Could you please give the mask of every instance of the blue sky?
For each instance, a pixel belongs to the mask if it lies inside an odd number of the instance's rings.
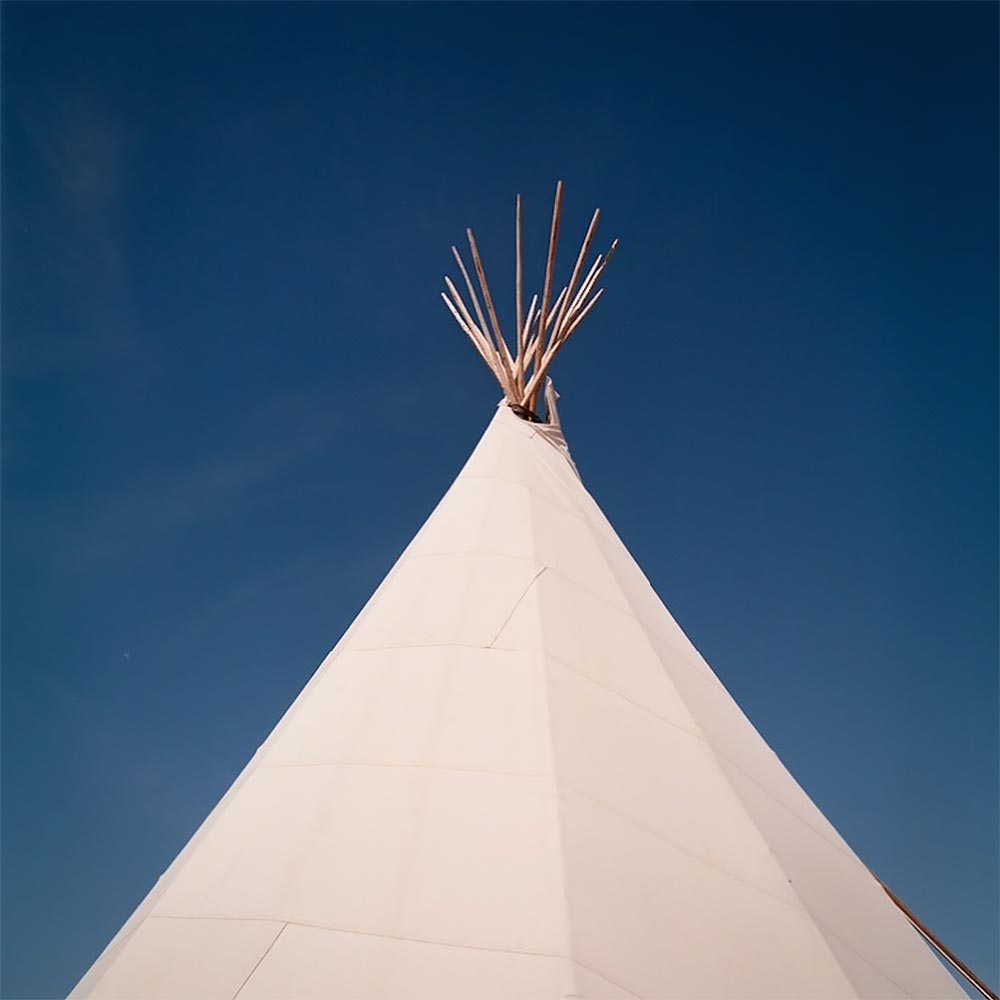
[[[59,997],[75,982],[234,778],[448,486],[492,414],[497,390],[437,298],[454,243],[473,225],[497,290],[510,280],[514,192],[524,192],[529,261],[540,267],[554,180],[566,180],[565,241],[578,241],[596,204],[621,244],[602,302],[555,367],[564,425],[585,481],[680,622],[795,775],[860,854],[971,965],[997,984],[997,6],[986,4],[703,5],[3,5],[3,997]]]

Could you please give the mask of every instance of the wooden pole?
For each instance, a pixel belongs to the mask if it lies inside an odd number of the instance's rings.
[[[463,276],[479,321],[479,326],[483,333],[488,336],[489,328],[484,315],[477,296],[475,290],[460,254],[455,246],[452,246],[452,251],[454,256]]]
[[[566,287],[566,294],[553,335],[555,337],[564,320],[569,307],[574,288],[581,272],[598,224],[601,209],[597,208],[594,213],[583,242],[569,283]]]
[[[476,350],[495,377],[502,383],[501,377],[489,354],[482,348],[479,341],[470,328],[468,327],[444,292],[442,292],[441,296],[449,310],[462,330],[466,333]]]
[[[564,330],[558,345],[560,349],[586,317],[597,302],[604,292],[603,288],[598,290],[588,302],[584,308],[578,312]]]
[[[516,276],[515,285],[516,311],[517,357],[515,367],[515,376],[516,388],[519,393],[523,392],[524,386],[524,350],[527,337],[524,323],[523,298],[522,232],[521,195],[516,196],[516,223],[515,227],[516,259]]]
[[[452,251],[463,276],[478,318],[478,328],[486,338],[487,342],[491,344],[491,352],[496,355],[498,369],[503,375],[499,380],[504,393],[509,399],[513,399],[513,389],[507,377],[502,355],[498,349],[493,347],[490,332],[490,328],[485,317],[473,284],[459,252],[453,245]]]
[[[538,301],[537,293],[532,298],[524,324],[524,338],[525,344],[522,354],[521,364],[522,382],[520,387],[521,397],[520,404],[525,405],[524,385],[535,349],[535,340],[531,335],[531,329],[535,320]]]
[[[579,306],[586,298],[599,276],[597,272],[603,259],[603,255],[599,253],[590,270],[584,280],[579,290],[576,294],[570,307],[570,313],[575,312]]]
[[[445,283],[450,293],[455,306],[461,313],[468,332],[473,332],[477,337],[482,349],[486,351],[492,360],[494,353],[489,338],[477,325],[469,313],[461,297],[450,278],[446,275]]]
[[[560,292],[556,299],[553,303],[545,325],[546,331],[553,324],[553,320],[555,320],[560,312],[560,307],[567,298],[568,287],[564,287]]]
[[[467,234],[476,272],[481,286],[496,343],[497,351],[500,362],[507,374],[513,391],[515,387],[514,376],[514,363],[504,338],[498,321],[479,252],[472,229],[467,229]]]
[[[556,188],[550,232],[550,237],[541,307],[539,315],[540,331],[535,354],[536,373],[542,359],[544,344],[544,336],[550,300],[555,257],[557,249],[563,190],[563,182],[559,180]],[[534,410],[534,401],[529,394],[526,404],[530,410]]]
[[[483,294],[484,300],[498,349],[512,361],[498,321],[476,241],[472,229],[466,229],[475,268]]]

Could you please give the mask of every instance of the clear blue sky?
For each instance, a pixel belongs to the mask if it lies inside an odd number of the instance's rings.
[[[437,298],[452,244],[474,225],[497,288],[510,279],[513,194],[524,193],[531,259],[539,267],[554,180],[566,179],[566,241],[578,241],[595,204],[622,242],[602,303],[556,366],[564,423],[584,479],[687,632],[797,777],[870,866],[991,983],[997,984],[997,6],[993,4],[345,6],[5,4],[3,14],[3,997],[58,997],[74,983],[234,778],[445,490],[491,416],[498,391]]]

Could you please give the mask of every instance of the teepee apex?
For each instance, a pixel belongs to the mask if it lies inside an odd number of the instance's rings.
[[[536,407],[552,362],[603,294],[596,286],[618,246],[618,239],[614,240],[606,254],[598,254],[580,283],[601,214],[599,207],[594,211],[568,283],[552,298],[556,258],[562,209],[563,183],[560,179],[556,187],[542,294],[533,296],[526,315],[524,309],[522,217],[522,198],[517,194],[515,212],[515,329],[513,354],[502,332],[473,230],[466,231],[473,264],[486,310],[485,315],[478,295],[459,250],[453,245],[452,252],[464,280],[475,318],[450,277],[444,279],[447,291],[440,293],[448,309],[499,383],[506,400],[517,413],[527,419],[536,418]]]

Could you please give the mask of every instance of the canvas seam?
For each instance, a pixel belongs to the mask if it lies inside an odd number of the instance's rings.
[[[286,921],[279,929],[277,933],[263,953],[254,965],[234,994],[232,1000],[236,999],[245,987],[258,968],[267,956],[288,925]]]
[[[506,617],[487,648],[493,648],[501,635],[513,617],[518,608],[541,575],[546,571],[547,567],[542,565],[531,578]],[[531,560],[533,564],[536,560]]]
[[[261,765],[260,770],[273,770],[318,767],[361,767],[421,769],[450,772],[491,775],[501,777],[523,778],[536,780],[544,779],[545,775],[526,771],[507,771],[481,768],[461,767],[446,765],[388,762],[362,761],[317,761],[313,762],[266,764]]]

